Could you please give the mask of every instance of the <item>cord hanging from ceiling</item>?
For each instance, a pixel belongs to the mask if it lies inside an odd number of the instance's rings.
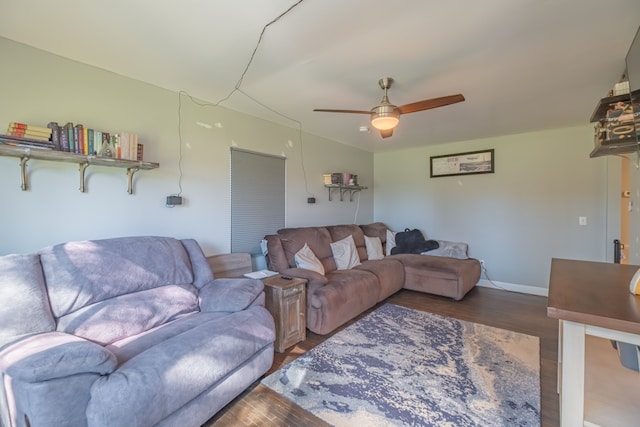
[[[292,5],[285,11],[264,26],[261,32],[257,43],[243,72],[242,73],[233,90],[225,97],[214,104],[217,105],[229,99],[235,92],[239,90],[242,84],[243,80],[251,65],[253,61],[257,51],[262,41],[264,35],[266,31],[269,26],[275,23],[304,1],[305,0],[300,0]]]
[[[266,31],[269,26],[275,23],[304,1],[305,0],[299,0],[282,13],[265,25],[262,29],[256,45],[253,50],[249,60],[236,84],[231,92],[225,97],[213,104],[200,102],[184,91],[179,91],[178,116],[179,114],[178,124],[178,128],[180,148],[180,160],[179,164],[180,176],[179,183],[180,193],[182,192],[181,183],[182,172],[181,168],[182,150],[181,122],[180,118],[181,110],[181,100],[180,96],[184,94],[195,104],[203,107],[210,106],[216,107],[231,97],[235,92],[239,92],[254,102],[266,109],[280,116],[297,124],[300,142],[300,150],[301,164],[305,186],[305,190],[308,195],[314,196],[314,194],[309,192],[308,187],[308,183],[304,160],[303,149],[303,136],[302,123],[298,120],[287,116],[268,106],[250,95],[241,89],[242,82],[252,63]]]

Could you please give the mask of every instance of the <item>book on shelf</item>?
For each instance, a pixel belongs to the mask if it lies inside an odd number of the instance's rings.
[[[84,151],[84,126],[81,124],[76,124],[74,127],[75,151],[73,151],[77,154],[86,154]]]
[[[69,152],[70,150],[70,144],[69,142],[67,129],[65,127],[61,127],[59,131],[59,136],[60,150],[62,151]]]
[[[91,154],[89,151],[88,144],[89,146],[88,135],[88,129],[87,127],[83,127],[83,138],[82,136],[83,144],[83,154],[87,155]]]
[[[8,129],[17,129],[28,130],[34,132],[38,132],[47,134],[51,134],[51,129],[47,127],[42,127],[24,123],[14,122],[10,122],[8,127],[10,128]]]
[[[70,152],[75,153],[75,145],[74,128],[73,123],[69,122],[65,124],[64,128],[64,132],[65,132],[67,136],[68,146],[68,150],[64,150]]]
[[[7,134],[12,136],[21,137],[32,139],[43,140],[49,140],[51,137],[52,131],[49,127],[45,128],[28,124],[15,122],[10,122],[7,128]]]
[[[57,122],[51,122],[46,126],[51,129],[52,133],[51,134],[51,140],[54,145],[54,149],[57,150],[62,150],[61,144],[60,141],[60,127]]]
[[[102,147],[102,132],[97,130],[94,130],[94,149],[96,153],[96,155],[100,155],[100,154]]]
[[[49,149],[54,149],[54,144],[50,141],[46,141],[28,138],[20,137],[9,135],[0,135],[0,143],[7,145],[26,147],[38,148]]]
[[[139,143],[137,134],[129,132],[112,133],[95,130],[78,123],[68,122],[62,126],[53,121],[48,123],[46,128],[18,122],[9,122],[6,135],[0,135],[0,143],[24,146],[34,146],[85,155],[108,157],[126,160],[143,161],[144,148],[143,144]]]
[[[88,154],[91,155],[96,155],[94,129],[88,128],[86,129],[87,135],[87,146]]]
[[[32,139],[43,140],[45,141],[50,140],[51,136],[50,135],[46,135],[39,133],[27,131],[16,129],[8,129],[7,134],[10,135],[18,137],[23,137]]]
[[[118,158],[128,160],[138,160],[138,139],[137,134],[128,132],[121,132],[117,134],[118,140],[118,145],[117,150]]]

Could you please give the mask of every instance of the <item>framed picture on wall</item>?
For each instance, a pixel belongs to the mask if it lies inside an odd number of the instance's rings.
[[[494,148],[485,150],[461,153],[435,156],[430,156],[430,178],[439,177],[476,174],[494,173]]]

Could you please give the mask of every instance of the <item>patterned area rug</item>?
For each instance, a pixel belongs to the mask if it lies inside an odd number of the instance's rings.
[[[536,337],[414,310],[386,303],[376,310],[264,379],[262,383],[329,423],[338,426],[540,426],[539,341]]]

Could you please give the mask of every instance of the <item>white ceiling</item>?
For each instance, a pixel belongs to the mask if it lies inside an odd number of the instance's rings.
[[[604,97],[624,72],[624,58],[640,23],[640,0],[395,0],[304,0],[267,28],[238,90],[220,105],[296,128],[300,122],[304,131],[370,151],[378,151],[586,124],[599,98]],[[215,103],[230,95],[250,60],[263,28],[292,6],[298,0],[120,0],[98,1],[74,0],[0,0],[0,36],[161,87]],[[388,75],[396,80],[388,95],[395,105],[462,92],[467,101],[437,109],[403,115],[393,137],[384,140],[375,132],[360,132],[360,126],[369,124],[367,115],[312,112],[313,108],[370,110],[383,96],[377,80]]]

